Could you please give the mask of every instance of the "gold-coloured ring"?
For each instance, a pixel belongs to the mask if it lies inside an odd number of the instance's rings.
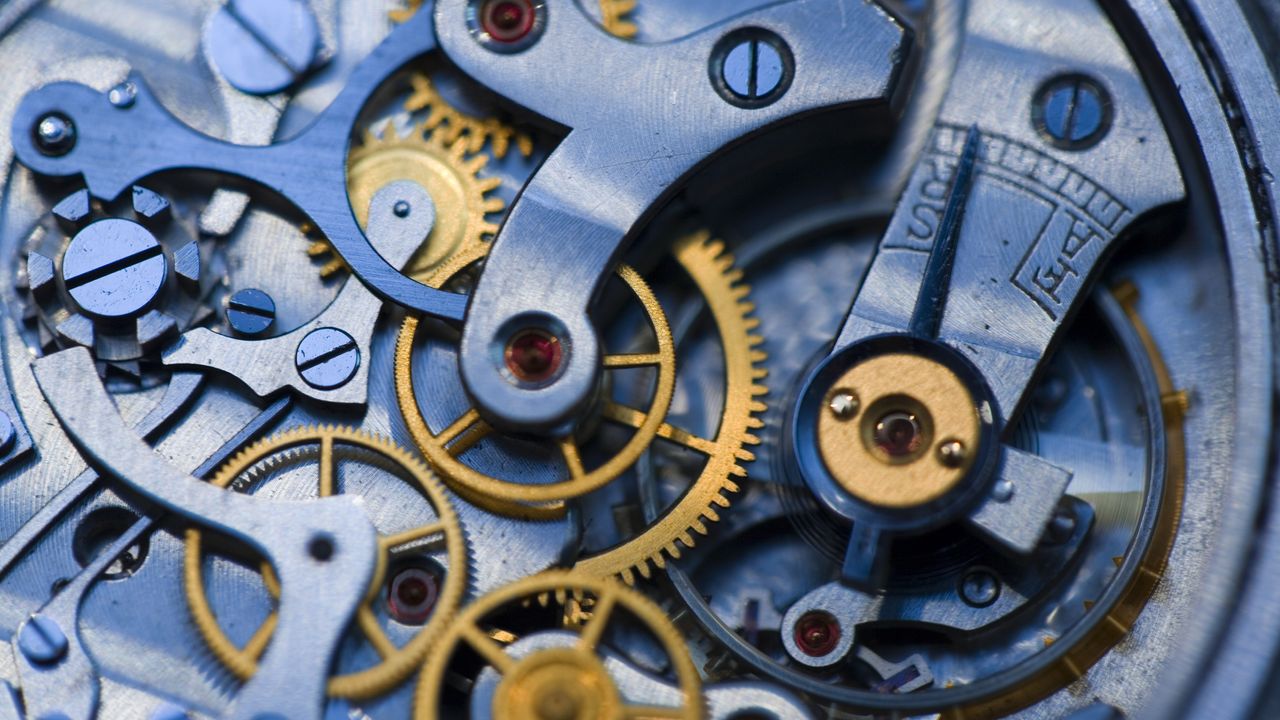
[[[398,685],[418,667],[460,603],[467,585],[467,553],[464,534],[442,485],[422,463],[396,444],[356,429],[326,426],[294,429],[251,445],[225,464],[210,482],[225,489],[237,478],[267,457],[302,446],[319,445],[318,496],[323,497],[336,493],[334,445],[345,445],[364,449],[402,469],[435,510],[438,519],[432,523],[392,535],[379,537],[379,558],[370,587],[355,616],[356,624],[382,659],[376,666],[330,678],[327,689],[330,695],[360,700],[380,695]],[[395,548],[440,536],[446,549],[448,564],[445,580],[428,621],[407,644],[398,648],[384,632],[372,607],[380,594],[389,557]],[[203,533],[193,526],[186,531],[185,566],[185,593],[197,628],[217,659],[242,680],[252,677],[274,631],[277,618],[274,610],[243,647],[237,647],[224,632],[208,601],[203,579]],[[263,562],[262,571],[265,586],[272,597],[279,597],[279,582],[269,565]]]
[[[548,716],[539,710],[570,719],[619,720],[626,718],[673,718],[681,720],[698,720],[704,713],[701,680],[683,638],[657,604],[619,582],[558,569],[520,580],[480,598],[458,615],[425,665],[415,694],[415,717],[421,720],[438,718],[445,674],[457,650],[465,645],[502,676],[493,704],[495,720],[531,720]],[[626,704],[600,659],[599,646],[610,621],[623,612],[639,622],[659,642],[672,667],[682,697],[679,706],[639,706]],[[499,610],[538,602],[545,605],[553,600],[566,608],[564,626],[551,629],[572,632],[579,637],[573,645],[536,651],[524,658],[513,658],[486,622]]]
[[[947,494],[965,478],[980,448],[981,424],[974,398],[964,383],[946,366],[929,358],[903,353],[875,356],[853,366],[834,382],[830,393],[859,399],[836,411],[832,409],[833,397],[820,406],[817,427],[819,449],[826,468],[845,491],[868,504],[891,509],[921,506]],[[876,437],[888,417],[897,417],[912,428],[913,444],[894,455],[883,449]]]

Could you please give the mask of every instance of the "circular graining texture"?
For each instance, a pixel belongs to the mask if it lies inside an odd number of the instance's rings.
[[[976,449],[981,435],[981,424],[974,399],[966,386],[949,368],[931,359],[904,353],[875,356],[853,366],[833,382],[826,401],[820,405],[817,427],[819,451],[829,473],[845,491],[869,505],[886,508],[906,508],[924,505],[947,494],[965,478],[975,453],[969,452],[955,462],[947,449],[954,443]],[[860,399],[856,409],[843,399],[852,395]]]
[[[117,319],[137,317],[155,302],[165,284],[168,271],[168,261],[159,242],[153,234],[139,223],[121,218],[106,218],[88,225],[72,238],[62,259],[61,271],[63,283],[71,297],[83,311],[98,318]]]
[[[477,654],[484,664],[502,675],[492,708],[496,720],[619,720],[632,717],[659,717],[692,720],[703,717],[702,683],[682,637],[657,605],[642,595],[613,580],[556,570],[519,580],[476,600],[456,617],[422,671],[415,698],[415,717],[421,720],[439,718],[446,686],[445,677],[463,650]],[[654,708],[647,714],[640,706],[627,704],[601,660],[612,627],[621,618],[633,622],[633,627],[657,640],[656,647],[662,654],[680,692],[680,704]],[[560,619],[550,629],[575,633],[579,639],[570,647],[555,647],[536,651],[524,657],[518,657],[488,631],[504,612],[519,609],[536,618],[533,608],[540,606],[554,611],[543,616]]]
[[[328,692],[333,696],[361,699],[379,696],[397,685],[417,669],[459,605],[467,586],[467,552],[464,534],[444,488],[425,465],[394,443],[352,428],[334,427],[301,428],[286,431],[251,445],[221,467],[210,483],[218,487],[253,492],[276,480],[287,486],[292,481],[284,471],[315,460],[314,497],[327,497],[345,491],[350,477],[343,465],[360,463],[374,466],[413,487],[435,516],[425,524],[379,533],[379,560],[369,591],[355,614],[354,626],[380,659],[374,664],[330,677]],[[277,623],[274,610],[242,647],[232,641],[214,613],[204,576],[205,541],[201,529],[187,529],[184,574],[187,601],[199,632],[217,658],[240,679],[252,677]],[[443,581],[436,582],[434,598],[425,597],[433,588],[393,588],[406,599],[419,601],[410,610],[412,634],[402,645],[394,641],[375,604],[383,601],[388,566],[397,569],[391,584],[403,586],[416,579],[399,574],[408,567],[442,570]],[[261,564],[263,584],[274,599],[280,596],[279,580],[269,564]],[[404,554],[429,551],[445,554],[447,569],[430,560],[404,562]],[[329,555],[333,552],[332,539],[320,534],[321,544],[311,548],[316,561],[324,561],[326,539]],[[366,493],[365,500],[372,506],[388,494]],[[425,584],[431,581],[416,577]]]

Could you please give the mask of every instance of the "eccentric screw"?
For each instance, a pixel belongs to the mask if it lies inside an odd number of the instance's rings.
[[[319,36],[317,23],[305,0],[231,0],[217,11],[206,26],[203,40],[206,50],[217,69],[230,84],[245,93],[257,95],[271,95],[292,86],[317,63]]]
[[[296,366],[299,373],[308,384],[318,389],[325,390],[335,389],[347,383],[355,375],[361,360],[359,347],[352,337],[340,329],[327,327],[314,330],[307,334],[298,345],[295,357]]]
[[[85,312],[101,318],[136,317],[154,301],[164,287],[168,271],[168,263],[161,245],[151,233],[139,223],[119,218],[108,218],[90,224],[74,236],[64,254],[61,268],[64,284],[72,297]]]
[[[272,325],[276,310],[274,302],[268,294],[260,290],[251,288],[237,291],[228,299],[225,316],[232,330],[241,335],[250,336],[260,335]]]
[[[751,30],[732,34],[718,45],[713,58],[713,70],[718,76],[713,78],[723,97],[730,102],[743,107],[761,107],[777,100],[787,91],[793,71],[793,58],[785,42],[775,34],[762,30]]]
[[[851,419],[857,415],[860,410],[860,401],[856,393],[851,390],[839,390],[833,395],[828,404],[828,408],[836,418],[843,421]]]
[[[1083,75],[1070,74],[1056,77],[1045,84],[1037,94],[1032,107],[1033,122],[1043,136],[1056,146],[1064,149],[1081,150],[1094,146],[1104,137],[1109,129],[1111,117],[1111,99],[1099,83]]]
[[[33,614],[20,626],[18,642],[20,651],[27,660],[36,665],[51,665],[60,661],[67,653],[69,646],[68,640],[63,630],[55,620],[40,614]]]
[[[51,113],[39,119],[35,128],[35,137],[38,148],[44,155],[55,156],[64,155],[74,147],[76,142],[76,128],[73,122],[67,117],[59,113]]]
[[[937,449],[938,459],[945,467],[956,468],[960,466],[965,462],[967,455],[966,448],[963,442],[953,439],[942,442]]]
[[[981,567],[968,570],[963,577],[959,585],[959,593],[963,601],[971,607],[980,608],[988,607],[998,599],[1001,591],[1001,583],[998,577],[990,570]]]

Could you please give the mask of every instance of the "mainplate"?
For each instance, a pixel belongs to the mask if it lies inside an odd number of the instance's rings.
[[[289,718],[642,719],[1274,717],[1280,643],[1273,393],[1277,205],[1271,168],[1280,166],[1280,13],[1255,0],[169,0],[10,0],[0,14],[0,246],[0,631],[0,718]]]

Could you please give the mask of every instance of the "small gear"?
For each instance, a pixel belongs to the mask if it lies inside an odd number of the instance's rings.
[[[378,537],[381,556],[369,591],[355,616],[355,626],[382,659],[376,665],[330,678],[328,690],[332,696],[362,699],[384,694],[416,670],[462,600],[467,586],[468,553],[464,535],[444,488],[425,465],[391,441],[351,428],[325,426],[297,428],[260,441],[243,450],[220,469],[210,483],[234,491],[246,492],[271,479],[280,469],[314,460],[318,470],[317,495],[322,498],[342,491],[338,463],[342,461],[374,465],[389,471],[414,486],[434,510],[435,521]],[[202,531],[192,527],[186,532],[185,587],[188,603],[198,629],[215,656],[238,677],[245,680],[255,672],[258,659],[267,646],[276,623],[274,612],[267,618],[243,647],[237,647],[221,627],[206,594],[203,573],[204,544]],[[388,567],[401,558],[406,547],[418,552],[430,548],[444,553],[447,563],[442,580],[430,588],[419,579],[417,600],[430,604],[421,615],[422,626],[405,644],[397,646],[382,625],[396,621],[380,619],[378,609]],[[269,565],[262,563],[263,585],[274,598],[279,596],[279,582]],[[392,616],[394,597],[388,597],[388,614]]]
[[[125,197],[113,202],[94,201],[87,190],[81,188],[62,199],[28,235],[23,246],[25,262],[19,272],[18,287],[24,291],[24,321],[33,334],[32,345],[42,353],[78,345],[91,349],[102,376],[148,386],[152,380],[147,371],[158,366],[159,352],[187,329],[214,319],[213,298],[225,269],[224,260],[210,243],[201,241],[190,214],[175,209],[161,193],[136,185]]]
[[[399,180],[412,180],[427,190],[436,206],[436,218],[431,231],[407,266],[408,275],[417,276],[427,274],[450,256],[488,242],[499,228],[486,217],[504,210],[505,202],[491,194],[501,183],[500,178],[484,178],[479,175],[488,162],[488,155],[468,154],[465,143],[460,141],[447,142],[439,133],[428,131],[424,125],[418,125],[406,136],[400,136],[388,121],[378,134],[371,130],[365,133],[362,143],[351,152],[348,167],[348,193],[357,218],[362,227],[366,225],[369,203],[380,188]],[[325,279],[347,270],[326,239],[312,237],[307,253],[314,258],[329,257],[319,272]]]
[[[446,673],[456,654],[465,647],[503,676],[493,696],[494,718],[527,718],[548,717],[620,719],[632,717],[657,717],[693,720],[703,717],[705,711],[700,678],[680,634],[657,605],[639,593],[615,581],[566,571],[551,571],[514,582],[483,597],[464,609],[450,625],[422,672],[415,699],[415,716],[421,720],[439,717]],[[680,705],[642,706],[627,704],[603,661],[601,648],[611,621],[619,615],[628,616],[649,632],[667,657],[680,693]],[[536,604],[560,606],[553,627],[542,629],[571,633],[550,647],[519,654],[509,647],[517,639],[508,632],[491,626],[502,612]]]
[[[513,144],[522,157],[530,158],[534,150],[534,143],[531,136],[494,117],[480,117],[466,113],[449,103],[441,94],[428,76],[420,72],[410,76],[411,93],[402,108],[411,114],[425,112],[423,127],[434,135],[440,135],[445,143],[450,145],[461,141],[469,154],[481,153],[487,147],[493,158],[500,159],[507,157]]]
[[[575,567],[581,572],[600,577],[619,575],[629,584],[665,565],[667,558],[679,558],[683,547],[691,547],[730,502],[728,495],[739,490],[734,478],[746,476],[742,464],[755,458],[746,447],[760,442],[752,432],[763,425],[756,415],[764,410],[764,371],[756,366],[765,359],[748,298],[749,290],[723,245],[704,232],[684,238],[673,247],[674,258],[693,280],[716,324],[724,357],[725,402],[714,439],[702,438],[666,423],[665,417],[674,380],[674,348],[663,310],[639,276],[624,269],[621,274],[641,300],[657,340],[657,353],[605,356],[605,369],[623,369],[650,363],[660,369],[648,411],[608,402],[603,405],[602,419],[635,430],[628,444],[600,467],[573,477],[575,469],[582,470],[576,441],[561,445],[570,479],[546,485],[530,485],[496,479],[466,464],[463,455],[494,432],[472,409],[445,427],[434,429],[427,424],[415,395],[413,357],[420,322],[411,316],[403,324],[396,352],[396,388],[401,411],[416,445],[451,486],[465,498],[496,512],[539,520],[556,513],[561,507],[539,504],[576,497],[607,484],[632,465],[658,436],[706,456],[702,471],[681,498],[642,531],[610,549],[581,558]],[[466,258],[458,258],[428,282],[439,287],[460,270]]]

